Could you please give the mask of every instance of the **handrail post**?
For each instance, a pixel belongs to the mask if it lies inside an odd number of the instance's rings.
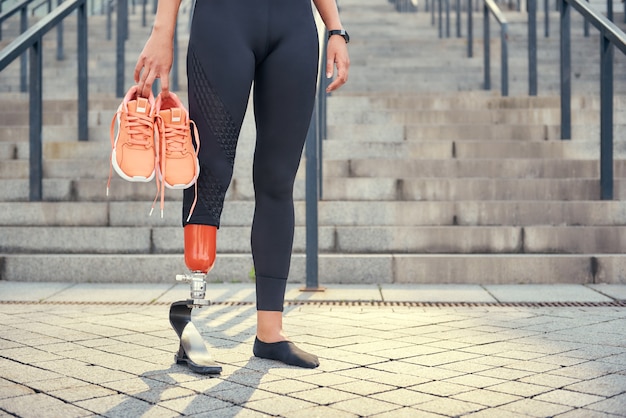
[[[26,51],[20,58],[20,91],[25,93],[28,89],[27,82],[27,65],[28,59]],[[24,33],[27,29],[28,23],[27,10],[27,6],[25,5],[21,8],[20,15],[20,33]]]
[[[125,43],[126,37],[125,28],[126,30],[125,21],[128,8],[127,5],[127,0],[117,0],[117,7],[116,38],[116,93],[117,97],[123,97],[125,92],[124,80],[125,60]]]
[[[590,25],[588,19],[583,16],[584,21],[583,28],[584,33],[584,37],[589,37],[590,35]],[[588,2],[591,0],[585,0]]]
[[[438,0],[438,24],[439,34],[439,38],[443,38],[443,6],[442,1],[444,0]]]
[[[173,43],[173,53],[172,74],[171,91],[179,91],[179,61],[178,57],[179,53],[178,40],[178,23],[176,23],[174,28]]]
[[[544,37],[548,38],[549,36],[549,27],[550,26],[549,19],[549,1],[551,0],[544,0]]]
[[[566,0],[559,0],[560,8],[560,63],[561,117],[561,140],[571,139],[571,51],[570,38],[571,16],[571,7]]]
[[[446,37],[449,38],[450,36],[450,0],[445,0],[446,10]]]
[[[467,54],[469,58],[473,57],[473,13],[472,0],[468,0],[468,8],[467,12],[468,20],[468,39]]]
[[[501,92],[502,96],[508,96],[508,57],[508,23],[502,23],[501,26]]]
[[[59,61],[64,59],[63,37],[63,20],[62,20],[58,23],[57,28],[57,60],[60,60]],[[57,5],[61,5],[63,1],[64,0],[57,0]]]
[[[306,200],[305,206],[306,208],[306,287],[302,290],[311,291],[317,290],[319,286],[318,279],[318,253],[319,249],[318,232],[318,178],[317,174],[318,162],[318,152],[317,111],[314,111],[311,120],[305,144],[306,168],[305,190]]]
[[[330,81],[329,79],[325,77],[325,64],[324,60],[320,60],[319,79],[317,96],[318,104],[317,109],[318,115],[317,119],[318,125],[318,129],[317,133],[318,139],[318,185],[319,189],[318,194],[319,198],[322,199],[323,193],[323,142],[327,137],[327,99],[330,94],[325,91]],[[325,37],[321,47],[321,57],[326,57],[327,50],[328,38]]]
[[[29,183],[29,201],[41,201],[43,196],[42,185],[43,168],[42,157],[42,51],[42,45],[41,38],[30,47],[30,65],[29,118],[29,162],[30,166]]]
[[[106,4],[106,15],[107,13],[106,22],[106,38],[107,40],[111,40],[112,36],[112,28],[111,30],[112,22],[112,0],[103,0]]]
[[[529,82],[529,96],[537,96],[537,21],[536,17],[537,11],[537,0],[528,0],[528,36]]]
[[[612,200],[614,192],[613,153],[613,88],[614,76],[613,72],[614,46],[607,37],[602,34],[601,39],[601,66],[600,70],[601,78],[601,96],[600,155],[600,174],[601,196],[601,200]]]
[[[484,90],[491,90],[490,73],[490,38],[489,11],[486,3],[483,8],[483,24],[484,34],[483,38],[484,54]]]
[[[461,30],[461,0],[456,0],[455,2],[456,16],[456,34],[457,38],[461,38],[462,37]]]
[[[434,26],[435,24],[435,0],[432,0],[431,11],[431,26]],[[436,0],[439,1],[441,0]]]
[[[79,141],[88,141],[88,61],[88,30],[87,7],[86,2],[85,2],[78,8],[77,17],[78,21],[77,23],[78,79],[78,137]]]
[[[147,25],[146,9],[147,7],[147,0],[142,0],[142,27],[146,27]]]

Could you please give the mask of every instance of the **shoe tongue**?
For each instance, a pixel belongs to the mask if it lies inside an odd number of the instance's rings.
[[[165,123],[170,124],[178,124],[182,125],[185,123],[182,108],[171,108],[170,109],[164,110],[160,112],[161,117],[163,118]]]
[[[135,100],[129,101],[128,104],[129,111],[136,113],[142,114],[149,115],[150,109],[150,104],[147,98],[138,98]]]

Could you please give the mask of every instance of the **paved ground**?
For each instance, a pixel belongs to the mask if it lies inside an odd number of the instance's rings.
[[[224,371],[218,378],[198,375],[172,361],[179,341],[167,321],[169,302],[188,297],[187,285],[122,285],[0,282],[0,417],[70,417],[74,416],[143,417],[195,416],[200,417],[444,417],[603,417],[626,416],[626,302],[626,286],[540,285],[536,286],[332,286],[324,293],[301,293],[296,286],[290,289],[285,312],[287,332],[293,340],[321,357],[322,365],[316,370],[302,370],[251,356],[255,322],[252,285],[210,285],[208,296],[218,303],[194,312],[194,320]]]

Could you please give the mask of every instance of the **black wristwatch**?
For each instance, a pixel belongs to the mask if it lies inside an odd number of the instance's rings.
[[[341,30],[329,30],[328,33],[328,37],[330,40],[330,37],[334,35],[338,35],[343,37],[346,43],[349,43],[350,39],[350,37],[347,31],[343,29],[339,29]]]

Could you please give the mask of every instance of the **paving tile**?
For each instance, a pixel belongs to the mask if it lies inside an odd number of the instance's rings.
[[[290,379],[282,379],[269,382],[259,383],[256,387],[259,389],[274,393],[281,394],[288,394],[292,392],[298,392],[304,390],[309,390],[314,389],[318,386],[312,384],[296,380]]]
[[[381,284],[381,290],[382,296],[385,301],[397,301],[428,302],[495,302],[496,300],[482,287],[478,285],[410,285],[388,284]]]
[[[34,390],[26,386],[18,384],[12,383],[11,384],[0,386],[0,400],[10,398],[26,395],[33,394],[36,392]]]
[[[422,403],[438,399],[436,396],[402,388],[400,389],[392,390],[385,392],[375,394],[370,396],[372,398],[396,404],[400,406],[413,406]]]
[[[361,417],[370,416],[374,416],[382,413],[394,411],[400,409],[398,405],[376,399],[359,397],[361,398],[357,398],[339,402],[332,405],[332,408],[356,414]]]
[[[568,377],[580,380],[589,380],[604,376],[610,372],[603,366],[607,363],[601,363],[593,361],[589,361],[584,363],[578,364],[573,366],[556,369],[549,372],[551,374]]]
[[[410,359],[410,362],[415,364],[422,365],[430,367],[443,365],[458,362],[462,362],[474,359],[481,357],[481,355],[467,353],[456,351],[447,351],[447,352],[425,355],[417,357]]]
[[[492,391],[487,389],[478,389],[458,394],[451,396],[455,399],[478,404],[493,408],[499,406],[521,399],[521,397],[499,392]]]
[[[275,397],[259,400],[250,401],[246,403],[246,407],[260,412],[275,416],[283,415],[289,412],[305,410],[314,407],[316,404],[306,401],[289,397],[283,397],[275,396]]]
[[[609,414],[602,412],[595,411],[584,408],[572,410],[563,414],[556,415],[559,418],[617,418],[625,416],[622,414],[619,415]]]
[[[435,381],[414,386],[409,389],[417,391],[424,393],[439,396],[446,397],[470,391],[474,389],[468,386],[451,383],[442,381]]]
[[[618,300],[626,300],[626,286],[622,285],[606,284],[591,284],[586,286],[605,295],[611,298]]]
[[[528,377],[536,374],[528,371],[516,370],[504,367],[496,367],[481,372],[475,373],[478,375],[490,377],[506,380],[516,380]]]
[[[87,410],[75,405],[69,404],[45,394],[40,393],[0,400],[0,409],[19,417],[42,417],[46,416],[69,417],[85,417],[93,415]]]
[[[320,387],[318,388],[291,393],[290,396],[310,402],[319,405],[330,405],[342,401],[359,397],[360,395],[341,390],[336,389],[332,387]]]
[[[379,414],[373,415],[372,418],[413,418],[417,417],[422,418],[439,418],[443,417],[443,415],[431,413],[423,411],[408,407],[397,409],[392,411],[386,412]]]
[[[491,377],[472,374],[468,374],[444,380],[446,382],[458,384],[475,388],[484,388],[498,384],[506,382],[506,380]]]
[[[306,301],[382,301],[381,292],[377,285],[359,285],[361,286],[333,284],[331,285],[323,286],[325,291],[315,292],[302,291],[305,285],[291,286],[286,290],[285,300]]]
[[[420,404],[413,407],[421,411],[425,411],[450,416],[459,416],[464,415],[484,409],[484,406],[475,403],[463,401],[451,398],[441,398]]]
[[[571,302],[607,302],[612,300],[612,299],[584,286],[578,285],[561,284],[551,285],[532,285],[486,285],[485,289],[500,302],[560,302],[566,301]]]
[[[97,385],[87,384],[88,385],[78,386],[46,392],[54,397],[65,401],[69,403],[74,403],[79,401],[102,397],[114,395],[116,392]]]
[[[30,301],[35,302],[47,299],[49,297],[57,293],[74,286],[74,284],[68,283],[14,282],[2,280],[0,283],[0,301]]]
[[[360,418],[359,415],[349,412],[339,410],[331,407],[323,406],[315,406],[315,407],[293,411],[284,412],[282,416],[286,418],[330,418],[328,417],[337,418]],[[233,415],[223,418],[231,418],[235,416],[239,418],[240,414]],[[254,416],[258,418],[259,414]],[[211,416],[206,418],[212,418]]]
[[[532,399],[553,403],[574,407],[579,408],[605,399],[604,397],[566,390],[560,389],[538,395]]]
[[[526,416],[537,417],[553,416],[564,413],[573,409],[573,407],[545,402],[532,399],[523,399],[501,406],[500,408],[505,411],[509,411],[512,413]]]
[[[626,375],[616,374],[611,374],[571,385],[567,386],[565,389],[578,392],[601,396],[608,397],[614,396],[626,392]]]
[[[559,376],[547,373],[541,373],[519,379],[520,382],[533,384],[543,386],[547,386],[553,388],[562,388],[569,385],[580,382],[580,380],[563,376]]]
[[[190,415],[220,410],[232,406],[232,404],[218,399],[203,395],[194,395],[181,398],[172,399],[167,401],[159,402],[159,406],[176,412],[180,414]]]
[[[531,372],[536,373],[544,373],[559,369],[562,367],[557,365],[546,363],[534,361],[514,361],[516,362],[508,363],[505,367],[508,369]]]
[[[197,418],[231,418],[235,417],[240,418],[269,418],[270,415],[263,414],[259,412],[239,406],[232,406],[230,407],[221,409],[207,412],[199,413],[191,415],[192,417]],[[176,416],[180,416],[180,414],[176,412]]]
[[[205,392],[206,395],[232,404],[241,405],[246,405],[248,402],[273,398],[272,399],[276,398],[276,394],[255,388],[239,385],[238,386],[223,390],[217,390]],[[222,389],[218,387],[217,389]]]
[[[323,373],[317,373],[308,375],[298,376],[294,376],[294,379],[298,380],[315,385],[320,386],[331,386],[355,381],[355,379],[349,377],[336,374],[336,373],[325,372]]]
[[[63,377],[63,375],[58,373],[27,365],[8,360],[5,361],[10,365],[7,367],[3,367],[0,360],[0,368],[2,377],[15,382],[26,383],[37,381],[50,380]]]
[[[552,389],[548,387],[531,384],[513,381],[508,382],[492,386],[488,389],[495,391],[523,397],[530,397],[535,396],[539,394],[547,392]]]
[[[109,283],[79,283],[69,287],[65,288],[46,298],[48,302],[78,301],[85,302],[110,302],[123,303],[127,302],[138,303],[148,303],[157,299],[165,292],[171,288],[171,284],[164,284],[152,283],[148,284],[134,283],[117,284]]]

